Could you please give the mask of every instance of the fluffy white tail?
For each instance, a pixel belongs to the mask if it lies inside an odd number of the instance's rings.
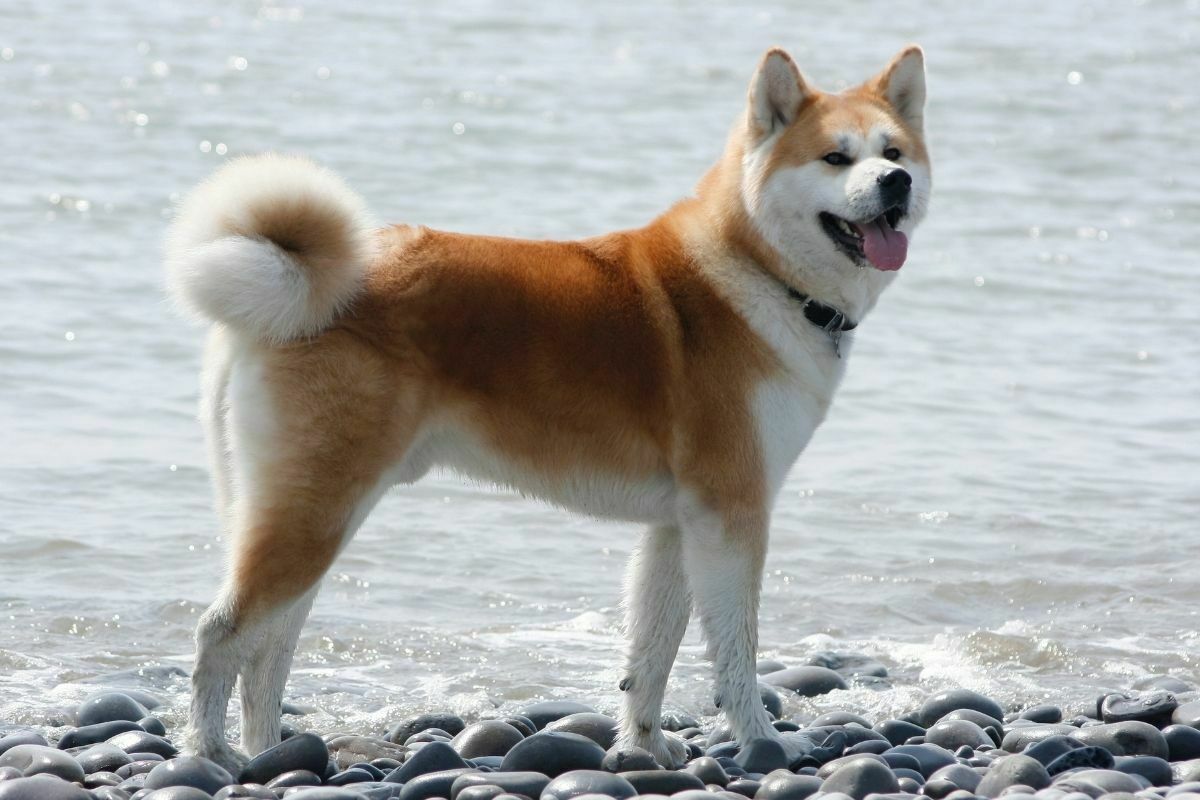
[[[374,248],[364,202],[335,174],[302,158],[265,155],[233,160],[199,186],[185,199],[168,235],[167,258],[168,285],[174,298],[191,312],[262,340],[279,343],[320,333],[352,302],[360,287]]]

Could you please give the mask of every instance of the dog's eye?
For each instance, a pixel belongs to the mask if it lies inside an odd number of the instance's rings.
[[[824,156],[823,159],[826,163],[836,166],[842,166],[851,164],[852,162],[850,158],[840,152],[833,152]]]
[[[883,151],[883,156],[886,160],[893,161],[897,161],[902,155],[900,149],[893,147],[889,147]]]

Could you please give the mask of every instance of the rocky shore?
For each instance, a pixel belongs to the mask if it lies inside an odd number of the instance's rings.
[[[136,689],[102,691],[76,708],[73,726],[36,730],[0,723],[0,800],[225,800],[229,798],[295,798],[299,800],[595,800],[639,797],[681,800],[869,800],[1009,798],[1016,800],[1200,800],[1200,703],[1191,684],[1164,675],[1122,692],[1102,695],[1084,709],[1041,704],[1009,708],[966,688],[942,691],[895,719],[868,719],[850,711],[832,711],[812,719],[782,719],[786,693],[814,696],[887,676],[881,665],[851,654],[824,654],[803,667],[761,662],[761,694],[778,730],[803,754],[789,759],[777,742],[736,743],[723,723],[708,727],[686,713],[665,715],[664,728],[685,741],[690,755],[682,769],[663,769],[647,751],[615,745],[616,720],[585,705],[565,700],[539,702],[493,719],[465,720],[452,713],[429,713],[398,721],[375,734],[299,732],[285,723],[283,743],[257,756],[236,775],[205,759],[181,754],[162,720],[155,716],[161,698]]]

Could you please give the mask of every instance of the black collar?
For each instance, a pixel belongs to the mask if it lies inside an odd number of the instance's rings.
[[[840,333],[855,329],[858,323],[851,320],[839,309],[819,302],[789,286],[787,290],[790,298],[800,303],[805,317],[812,324],[828,333]]]

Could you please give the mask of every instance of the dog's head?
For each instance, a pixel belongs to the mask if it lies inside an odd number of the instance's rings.
[[[754,231],[779,255],[782,266],[806,284],[853,281],[881,285],[905,262],[909,235],[926,212],[931,184],[931,171],[924,139],[925,78],[923,52],[913,45],[900,52],[879,74],[858,86],[837,94],[822,93],[805,80],[789,55],[778,48],[767,51],[751,83],[744,126],[740,126],[741,198]]]

